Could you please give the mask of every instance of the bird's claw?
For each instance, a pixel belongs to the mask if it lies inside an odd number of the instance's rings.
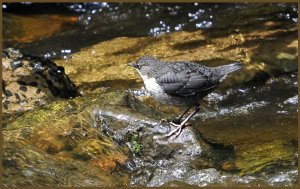
[[[175,124],[177,123],[170,122],[171,125],[176,127],[178,128],[176,128],[172,131],[167,134],[166,136],[167,138],[170,137],[175,134],[175,139],[180,135],[184,127],[192,125],[190,124],[192,123],[179,124]]]
[[[176,127],[178,128],[176,128],[172,131],[167,134],[166,137],[170,137],[175,134],[175,138],[177,138],[181,133],[184,126],[185,125],[181,125],[175,124],[171,122],[170,124],[171,124]]]

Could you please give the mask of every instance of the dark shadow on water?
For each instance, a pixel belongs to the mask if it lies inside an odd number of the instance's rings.
[[[261,43],[261,42],[265,42],[262,44],[265,48],[265,45],[269,45],[272,46],[271,44],[280,38],[285,38],[283,37],[289,38],[287,37],[292,37],[290,40],[286,41],[285,42],[282,46],[286,46],[287,45],[293,40],[294,40],[294,36],[297,35],[298,30],[291,30],[287,31],[279,31],[266,36],[265,37],[264,39],[257,39],[249,41],[250,42],[246,41],[245,43],[241,44],[234,44],[221,50],[218,51],[220,52],[224,52],[232,50],[240,47],[244,47],[249,48]],[[287,48],[285,52],[288,52],[293,54],[297,52],[297,49],[295,48]],[[259,46],[257,51],[259,52],[260,50]]]
[[[202,133],[199,132],[199,130],[198,129],[199,134],[202,139],[212,147],[214,152],[214,156],[211,157],[215,167],[218,169],[223,169],[222,166],[225,161],[228,162],[233,162],[235,158],[235,150],[233,145],[228,144],[218,143],[210,139],[204,137]],[[238,170],[233,170],[236,171]]]
[[[162,40],[159,38],[147,38],[143,40],[140,40],[140,42],[135,44],[134,46],[128,47],[124,46],[126,47],[122,50],[115,52],[112,53],[112,55],[116,55],[129,54],[135,54],[142,50],[143,49],[147,48],[147,46],[152,45],[150,44],[156,43]]]
[[[202,39],[200,40],[195,40],[179,43],[176,44],[172,47],[176,50],[183,50],[194,49],[205,45],[209,43],[209,41]]]
[[[142,86],[142,82],[136,82],[136,80],[134,79],[118,79],[114,80],[97,81],[91,82],[83,82],[77,87],[82,90],[87,90],[92,91],[98,88],[102,88],[117,89],[125,89],[125,90],[129,88],[138,88]]]

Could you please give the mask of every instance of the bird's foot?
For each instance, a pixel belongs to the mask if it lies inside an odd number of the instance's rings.
[[[175,134],[175,138],[177,138],[181,133],[184,128],[184,127],[189,126],[192,124],[190,123],[184,123],[178,124],[171,122],[170,123],[170,124],[176,127],[178,128],[176,128],[172,131],[167,134],[166,137],[170,137]]]
[[[184,126],[184,124],[177,124],[170,122],[170,124],[176,127],[178,128],[176,128],[172,131],[167,134],[166,137],[170,137],[175,134],[175,138],[177,138],[181,133]]]

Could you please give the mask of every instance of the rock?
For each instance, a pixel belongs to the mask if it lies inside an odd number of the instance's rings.
[[[17,154],[22,149],[30,148],[33,153],[37,150],[43,156],[51,157],[56,162],[78,162],[83,168],[76,167],[77,163],[73,164],[83,175],[89,170],[91,165],[101,175],[116,172],[119,174],[105,180],[109,183],[102,182],[98,185],[163,186],[188,184],[200,186],[224,184],[233,185],[243,181],[245,185],[251,185],[257,177],[252,178],[242,177],[236,174],[233,175],[222,171],[239,171],[243,175],[259,174],[263,171],[278,164],[286,167],[285,162],[289,165],[294,161],[294,144],[288,145],[283,141],[272,143],[268,145],[254,143],[247,134],[234,137],[227,134],[233,130],[223,131],[215,128],[213,132],[216,136],[212,136],[209,132],[204,131],[201,136],[196,129],[197,123],[201,123],[201,128],[206,128],[205,124],[209,123],[209,119],[205,122],[197,121],[193,127],[187,127],[177,139],[162,137],[171,129],[169,124],[158,121],[165,115],[140,101],[135,95],[128,91],[115,91],[102,93],[96,96],[90,96],[61,101],[56,101],[26,113],[18,118],[3,130],[4,138],[7,148],[14,148]],[[4,179],[5,183],[10,184],[11,171],[25,169],[18,166],[4,165],[7,175]],[[271,157],[261,159],[263,152],[275,154]],[[15,148],[15,145],[24,140],[22,148]],[[46,167],[57,166],[41,160]],[[98,179],[99,175],[92,172],[90,177]],[[76,182],[70,181],[70,185],[75,186],[80,185]],[[225,127],[229,124],[223,120],[221,126]],[[3,160],[8,162],[10,155],[6,155]],[[44,185],[51,185],[52,181],[46,181]],[[228,148],[229,143],[233,144],[235,148]],[[120,182],[112,183],[114,179],[120,179]],[[66,186],[65,182],[58,180],[60,184]],[[42,172],[35,173],[42,177]],[[254,132],[256,138],[261,137]],[[230,138],[224,140],[223,135]],[[93,185],[99,181],[87,184]],[[26,179],[30,181],[30,174]],[[60,176],[63,181],[66,177]],[[254,145],[249,147],[249,142]],[[213,125],[217,126],[217,120]]]
[[[72,161],[56,158],[49,154],[45,153],[40,149],[33,146],[26,141],[20,139],[13,142],[4,141],[3,146],[3,173],[2,184],[6,187],[20,186],[24,187],[41,186],[55,186],[59,187],[66,186],[70,187],[89,186],[97,187],[102,186],[102,187],[113,186],[124,186],[126,183],[126,179],[121,176],[112,177],[109,173],[104,172],[98,169],[92,164],[87,164],[80,161]]]
[[[177,139],[171,138],[163,138],[163,135],[170,129],[168,124],[161,124],[157,119],[146,116],[130,108],[128,102],[135,102],[132,100],[125,100],[128,98],[128,92],[124,92],[117,94],[113,92],[110,93],[104,93],[95,97],[85,97],[62,101],[56,101],[39,108],[36,108],[19,117],[7,127],[4,128],[4,139],[7,149],[15,148],[15,153],[23,153],[22,149],[29,149],[39,157],[45,157],[41,160],[46,169],[51,168],[56,170],[55,166],[67,161],[72,164],[77,171],[79,167],[72,163],[79,162],[78,166],[82,166],[80,175],[90,170],[88,166],[92,166],[98,171],[105,173],[111,173],[117,170],[125,175],[116,176],[110,179],[121,179],[121,181],[116,183],[109,183],[112,185],[128,184],[129,174],[130,170],[135,172],[146,167],[150,166],[152,170],[151,175],[156,167],[175,166],[180,162],[198,162],[199,167],[208,165],[199,163],[199,159],[204,159],[203,162],[210,162],[209,157],[213,156],[213,151],[209,144],[204,141],[195,129],[188,127]],[[18,166],[20,159],[16,159],[16,167],[9,164],[5,164],[5,171],[12,170],[24,170],[24,168]],[[66,185],[63,180],[67,178],[59,175],[59,178],[52,178],[62,185]],[[27,175],[27,180],[34,176],[43,177],[43,173],[38,173]],[[12,184],[10,180],[5,180],[11,178],[10,172],[6,172],[8,176],[4,178],[6,184]],[[47,164],[46,157],[51,157],[54,163]],[[54,181],[46,180],[44,185],[52,185]],[[23,147],[13,147],[24,140]],[[10,155],[4,156],[4,162],[8,161]],[[134,145],[140,147],[139,151],[134,150]],[[75,186],[80,185],[76,181],[70,185]],[[31,160],[36,157],[29,156],[26,158]],[[30,161],[26,164],[35,167]],[[96,174],[93,177],[99,178]],[[135,133],[139,137],[134,137]],[[23,185],[25,183],[15,183]]]
[[[295,97],[291,97],[285,100],[284,103],[286,104],[290,103],[291,104],[297,105],[298,103],[298,96],[293,96]]]
[[[33,109],[36,106],[42,105],[58,97],[63,98],[69,98],[79,96],[76,86],[74,84],[65,73],[63,67],[57,66],[54,62],[47,60],[43,60],[37,57],[32,57],[28,55],[24,55],[15,49],[9,48],[3,50],[2,67],[2,90],[3,92],[2,97],[3,111],[4,115],[10,115],[14,113],[21,113],[25,111]]]
[[[250,174],[257,173],[269,167],[282,165],[286,164],[287,165],[291,165],[295,158],[295,154],[294,153],[295,149],[295,145],[291,142],[287,142],[279,140],[277,140],[269,143],[265,143],[261,145],[257,145],[253,148],[245,149],[236,154],[237,159],[235,164],[237,168],[241,170],[240,175]]]
[[[102,141],[95,139],[89,139],[78,145],[74,150],[74,158],[79,159],[83,159],[90,162],[90,164],[92,164],[97,167],[104,170],[106,172],[111,172],[117,167],[117,163],[124,164],[125,164],[127,158],[121,150],[120,153],[117,145],[110,145],[111,141]]]
[[[150,182],[148,186],[160,186],[162,182],[163,183],[167,183],[174,180],[179,181],[181,180],[184,183],[188,183],[189,185],[206,186],[209,182],[209,184],[213,184],[220,183],[221,179],[220,180],[221,175],[217,170],[213,168],[205,169],[197,171],[192,169],[188,166],[184,166],[182,167],[171,167],[168,172],[163,172],[159,170],[158,171],[155,175]],[[154,183],[156,182],[161,182],[159,183]]]
[[[121,173],[128,168],[124,168],[128,158],[125,153],[127,148],[118,145],[91,124],[90,118],[84,109],[94,103],[95,98],[90,98],[84,99],[80,98],[66,101],[56,101],[28,112],[18,118],[4,129],[5,150],[7,154],[3,159],[5,172],[4,183],[9,186],[13,185],[24,186],[32,186],[36,184],[43,186],[121,186],[127,185],[129,176]],[[14,153],[18,158],[18,154],[27,154],[26,159],[15,158],[14,164],[9,163],[11,158],[15,156],[10,153]],[[38,183],[37,179],[46,177],[48,173],[43,172],[50,170],[54,170],[53,175],[45,179],[43,183]],[[20,179],[13,180],[12,172],[16,173]],[[113,176],[109,176],[112,172],[119,170],[117,175]],[[24,180],[23,171],[33,173],[27,175]],[[32,169],[41,166],[40,171]],[[27,179],[33,182],[24,183]],[[35,165],[36,161],[41,165]],[[67,173],[59,173],[68,170]],[[29,162],[21,163],[25,160]],[[63,166],[69,166],[69,169]],[[19,143],[22,143],[21,147]]]

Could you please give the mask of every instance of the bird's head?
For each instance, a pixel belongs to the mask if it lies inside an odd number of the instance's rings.
[[[135,68],[141,75],[145,75],[145,76],[149,74],[154,68],[155,70],[155,65],[154,65],[157,61],[158,60],[150,56],[144,56],[140,58],[135,62],[129,63],[128,65]]]

